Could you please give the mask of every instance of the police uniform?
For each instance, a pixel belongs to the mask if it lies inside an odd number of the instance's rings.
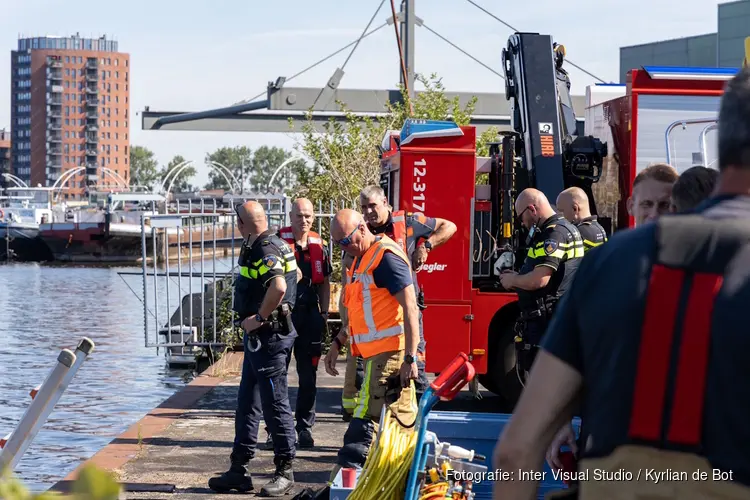
[[[570,286],[579,263],[584,254],[583,241],[577,228],[560,214],[555,214],[541,223],[535,231],[530,242],[526,257],[519,274],[528,274],[537,267],[545,266],[554,270],[547,285],[540,289],[531,291],[517,289],[520,314],[516,327],[516,344],[519,367],[522,374],[529,370],[535,357],[538,346],[549,322],[558,300]]]
[[[591,249],[601,245],[602,244],[607,241],[607,235],[605,230],[597,220],[597,216],[591,216],[582,219],[575,224],[580,233],[583,240],[584,247],[584,251],[587,252]]]
[[[317,370],[321,354],[321,340],[326,327],[326,320],[320,312],[328,312],[329,304],[320,304],[318,290],[332,271],[327,249],[323,244],[322,237],[311,230],[307,235],[307,246],[304,250],[296,243],[291,227],[286,227],[279,230],[279,236],[293,248],[297,264],[302,274],[302,278],[297,284],[297,293],[292,319],[298,335],[293,348],[296,361],[299,384],[295,408],[296,430],[300,437],[300,447],[312,447],[314,442],[310,433],[315,421],[316,385]]]
[[[255,456],[261,415],[270,429],[274,446],[274,462],[277,469],[271,483],[263,488],[270,489],[278,488],[279,477],[292,482],[291,464],[295,456],[295,441],[294,422],[288,397],[287,380],[287,358],[297,335],[291,320],[291,311],[295,305],[297,281],[297,267],[293,252],[285,242],[269,230],[261,234],[249,248],[243,243],[239,260],[240,272],[235,283],[234,309],[240,321],[253,316],[263,323],[261,327],[244,335],[244,358],[235,419],[235,437],[231,458],[231,469],[208,483],[211,488],[218,491],[233,489],[248,491],[253,485],[245,475],[247,462]],[[259,318],[259,310],[271,279],[284,276],[286,283],[286,291],[281,304],[269,318]]]
[[[747,431],[747,410],[750,406],[750,366],[747,362],[747,306],[750,302],[750,223],[750,196],[720,196],[707,201],[692,214],[662,215],[656,222],[621,233],[583,259],[574,284],[562,300],[542,344],[542,348],[580,373],[584,387],[581,416],[586,425],[588,447],[580,450],[582,462],[577,470],[612,467],[633,471],[633,467],[678,472],[687,467],[688,480],[668,481],[674,498],[750,498],[750,435]],[[581,498],[642,498],[658,496],[657,486],[643,478],[638,482],[580,481]],[[708,470],[708,481],[695,481],[695,470]],[[712,471],[722,473],[723,481],[713,481]],[[599,314],[588,314],[591,307]]]

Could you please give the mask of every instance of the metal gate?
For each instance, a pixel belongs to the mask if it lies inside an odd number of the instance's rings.
[[[197,353],[205,348],[222,348],[239,339],[239,330],[234,328],[234,282],[239,271],[237,265],[242,238],[237,227],[235,207],[247,200],[256,200],[264,205],[270,228],[276,229],[289,224],[290,200],[284,196],[252,197],[228,196],[219,204],[214,200],[208,203],[176,202],[167,213],[145,213],[141,216],[142,276],[143,295],[144,341],[146,347],[165,348],[170,365],[193,364]],[[330,222],[339,204],[331,202],[325,211],[321,203],[317,205],[315,230],[327,240],[329,255],[337,260],[329,233]]]

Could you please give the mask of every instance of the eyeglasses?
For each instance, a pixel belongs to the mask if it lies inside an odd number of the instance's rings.
[[[522,217],[524,213],[529,209],[528,205],[520,214],[518,214],[516,218],[519,223],[522,222]]]
[[[240,217],[239,209],[241,205],[240,206],[239,204],[234,206],[234,209],[237,216],[237,218],[240,223],[244,223],[242,220],[241,215]]]
[[[358,225],[350,234],[338,241],[334,240],[335,244],[336,244],[341,247],[346,247],[350,245],[352,243],[352,239],[355,233],[360,229],[361,225]]]

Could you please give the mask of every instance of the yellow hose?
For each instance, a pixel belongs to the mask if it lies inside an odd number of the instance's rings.
[[[379,440],[373,446],[369,453],[356,486],[349,496],[349,500],[403,500],[404,493],[406,488],[406,480],[411,467],[416,445],[417,436],[416,432],[402,428],[395,419],[391,418],[391,413],[388,409],[382,422],[380,422],[381,430]]]

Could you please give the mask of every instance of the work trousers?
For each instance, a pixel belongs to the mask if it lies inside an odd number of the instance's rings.
[[[261,413],[273,439],[275,458],[289,460],[295,458],[295,442],[294,421],[289,402],[287,382],[287,367],[288,357],[296,338],[296,331],[286,335],[271,333],[271,326],[263,326],[256,331],[262,347],[256,352],[250,352],[248,345],[248,333],[244,337],[244,358],[235,419],[235,437],[232,455],[232,463],[244,465],[255,456]]]
[[[344,388],[342,394],[342,409],[343,413],[352,414],[358,400],[358,394],[362,385],[362,381],[364,377],[364,364],[361,357],[354,356],[351,352],[351,346],[350,344],[347,356],[347,363],[345,373]],[[425,363],[424,359],[426,343],[424,337],[422,315],[420,310],[419,317],[419,327],[420,337],[417,350],[418,354],[417,365],[419,378],[414,381],[416,398],[418,403],[429,384],[425,371]]]
[[[357,404],[353,412],[353,417],[344,436],[344,443],[338,454],[337,464],[342,467],[363,467],[374,435],[374,423],[378,423],[383,406],[387,405],[402,425],[408,426],[414,423],[418,411],[413,382],[406,388],[401,388],[399,378],[399,370],[404,358],[404,350],[386,352],[364,359],[364,378]]]
[[[322,351],[321,346],[322,338],[326,325],[326,321],[320,313],[317,304],[309,307],[295,307],[292,316],[293,322],[298,335],[294,343],[293,351],[298,375],[298,388],[295,409],[296,431],[311,430],[315,422],[315,411],[317,387],[316,383],[318,366]],[[291,360],[291,350],[287,360],[287,366]]]
[[[517,352],[517,360],[523,373],[530,371],[538,351],[543,336],[547,328],[549,321],[545,318],[519,319],[515,327],[515,331],[524,341],[520,343],[516,343]]]

